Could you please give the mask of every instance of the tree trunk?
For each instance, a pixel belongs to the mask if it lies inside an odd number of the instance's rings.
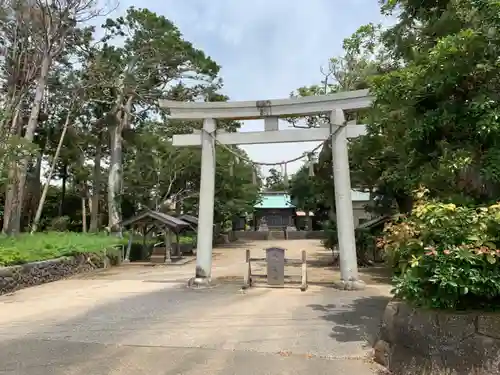
[[[7,184],[5,196],[4,214],[3,221],[3,228],[2,232],[5,234],[9,234],[9,228],[11,220],[11,214],[14,210],[15,199],[16,187],[17,183],[16,178],[17,174],[15,168],[11,167],[9,170],[8,179],[9,183]]]
[[[82,231],[83,233],[87,233],[87,215],[86,204],[86,200],[85,196],[81,198],[82,208]]]
[[[8,100],[3,106],[4,110],[3,116],[0,120],[0,129],[1,133],[5,140],[14,134],[18,134],[20,129],[19,122],[19,118],[21,107],[22,101],[22,97],[21,93],[14,88],[7,94]]]
[[[21,132],[22,126],[20,126],[20,120],[19,122],[21,110],[21,100],[17,105],[14,111],[14,113],[12,117],[12,120],[9,132],[9,136],[22,133]]]
[[[121,124],[119,124],[110,127],[110,162],[108,180],[108,225],[110,232],[119,232],[118,224],[121,222],[121,201],[120,197],[122,180],[121,176],[122,170],[122,137]]]
[[[71,113],[69,110],[67,115],[56,150],[47,178],[37,209],[34,220],[31,232],[32,233],[36,232],[39,224],[44,204],[50,185],[53,173],[55,169],[64,140],[69,124]]]
[[[25,199],[23,216],[27,218],[26,222],[22,222],[23,225],[30,226],[34,220],[35,214],[41,198],[41,172],[44,153],[48,146],[49,140],[48,137],[37,158],[33,173],[31,175],[28,179],[27,186],[27,199]]]
[[[96,150],[94,158],[94,162],[92,182],[92,194],[90,206],[90,232],[98,232],[99,228],[99,200],[100,196],[101,164],[101,157],[102,149],[101,145],[102,137],[100,134],[96,146]]]
[[[5,200],[4,211],[3,224],[2,233],[7,234],[10,232],[9,228],[11,224],[11,215],[15,209],[14,208],[15,203],[16,199],[17,185],[18,184],[17,177],[18,177],[16,164],[9,165],[8,179],[8,183],[6,187]],[[13,116],[10,131],[7,135],[7,139],[11,135],[13,131],[17,132],[17,129],[20,128],[19,123],[19,118],[20,108],[18,105]]]
[[[119,109],[116,114],[116,125],[110,127],[110,163],[108,179],[108,225],[110,232],[120,232],[119,224],[122,220],[121,209],[121,199],[123,183],[122,174],[122,132],[124,128],[128,126],[130,119],[130,115],[133,97],[128,97],[124,109]]]
[[[63,168],[61,182],[61,196],[58,213],[58,216],[63,216],[65,211],[65,203],[66,191],[68,175],[68,166],[65,162]]]
[[[29,162],[29,156],[21,159],[18,166],[14,167],[16,176],[15,180],[16,184],[12,187],[12,198],[10,204],[5,206],[5,211],[10,210],[7,216],[6,226],[4,222],[4,231],[8,234],[12,234],[19,233],[20,229],[21,218],[24,194],[27,174],[27,170]],[[51,64],[51,56],[47,52],[42,61],[40,75],[36,85],[35,95],[24,137],[28,142],[32,142],[38,123],[38,119],[48,78],[49,71]]]

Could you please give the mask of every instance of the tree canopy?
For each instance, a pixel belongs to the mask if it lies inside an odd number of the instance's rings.
[[[64,224],[69,229],[98,231],[106,226],[113,231],[118,230],[122,219],[146,208],[173,212],[182,210],[196,215],[200,173],[200,151],[195,148],[174,148],[171,141],[172,134],[191,132],[201,127],[201,123],[169,120],[167,111],[159,106],[159,99],[222,101],[230,99],[220,93],[223,83],[219,75],[220,65],[186,39],[172,21],[147,9],[130,7],[123,16],[107,19],[100,29],[102,37],[96,38],[96,29],[87,26],[87,20],[106,13],[108,9],[99,9],[94,2],[78,1],[52,3],[45,0],[2,2],[0,31],[5,58],[1,64],[2,101],[0,166],[2,193],[0,199],[5,203],[2,217],[4,234]],[[225,166],[235,157],[226,150],[218,149],[215,218],[219,222],[247,212],[257,200],[259,186],[253,183],[253,166],[245,162],[236,163],[231,173]],[[241,125],[236,121],[222,121],[217,125],[234,132]],[[235,152],[244,153],[236,147]]]
[[[294,95],[313,95],[368,87],[376,98],[372,109],[354,114],[358,123],[368,123],[368,134],[350,142],[350,164],[353,186],[393,199],[397,202],[400,210],[406,213],[412,206],[412,192],[423,184],[431,196],[459,203],[486,203],[496,199],[500,192],[498,143],[500,139],[498,110],[499,74],[498,56],[500,44],[498,3],[484,0],[460,0],[428,1],[384,0],[381,7],[383,13],[397,17],[397,22],[389,28],[366,24],[344,42],[344,55],[332,59],[320,85],[298,89]],[[326,144],[319,158],[319,170],[330,170],[331,152]],[[319,173],[316,178],[325,181],[331,176]],[[315,119],[309,119],[310,126],[316,126]]]
[[[72,229],[96,231],[106,226],[112,231],[117,230],[122,219],[146,208],[196,214],[200,172],[200,154],[197,148],[176,149],[171,142],[172,135],[200,129],[201,124],[193,121],[172,121],[159,103],[160,99],[219,101],[230,100],[220,92],[223,87],[219,64],[185,38],[172,21],[147,9],[130,7],[124,15],[106,20],[98,31],[87,24],[90,19],[108,12],[89,1],[54,2],[36,1],[3,2],[0,6],[0,42],[4,57],[0,63],[1,104],[0,111],[0,174],[3,232],[9,233],[50,227],[53,220]],[[392,26],[363,25],[343,43],[343,53],[330,59],[316,85],[298,88],[292,95],[301,97],[369,87],[376,99],[372,108],[348,114],[348,119],[368,124],[368,134],[350,141],[350,166],[353,186],[383,198],[371,202],[387,210],[395,200],[400,211],[406,212],[412,209],[412,192],[423,184],[431,196],[457,203],[486,203],[497,199],[500,192],[499,111],[499,88],[500,4],[485,0],[443,0],[439,1],[381,0],[381,12],[396,19]],[[246,156],[240,148],[217,149],[215,221],[221,222],[250,211],[258,198],[260,183],[255,184],[255,166],[244,157],[237,163],[234,153]],[[317,158],[313,177],[305,166],[290,178],[273,168],[264,182],[265,189],[289,192],[297,207],[306,210],[334,211],[331,151],[326,143]],[[220,121],[219,126],[234,132],[241,124],[237,121]],[[308,126],[316,127],[321,116],[306,118]],[[296,119],[289,119],[297,127]]]

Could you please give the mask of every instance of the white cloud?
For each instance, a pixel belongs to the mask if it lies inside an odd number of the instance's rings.
[[[301,86],[316,84],[322,78],[319,69],[331,57],[341,53],[342,40],[350,35],[360,26],[369,22],[379,23],[383,20],[376,0],[214,0],[168,0],[158,1],[148,0],[135,4],[130,0],[121,3],[119,12],[132,5],[148,8],[171,19],[194,45],[203,50],[222,66],[221,75],[225,83],[224,91],[233,100],[256,100],[288,97],[291,91]],[[315,144],[297,144],[259,145],[244,147],[254,161],[271,162],[291,159],[313,148]],[[263,129],[263,121],[250,121],[245,123],[243,131]],[[288,168],[293,173],[301,164],[297,161]]]

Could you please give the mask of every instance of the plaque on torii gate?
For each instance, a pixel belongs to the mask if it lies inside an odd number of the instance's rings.
[[[285,99],[235,102],[184,102],[161,100],[159,105],[169,110],[170,118],[188,120],[203,120],[203,128],[200,133],[173,135],[173,146],[202,146],[202,154],[199,208],[198,246],[195,277],[191,284],[204,285],[210,282],[212,258],[213,217],[215,186],[215,138],[219,144],[232,145],[326,141],[331,137],[332,157],[338,234],[340,254],[341,284],[343,288],[361,288],[362,284],[358,278],[357,263],[355,245],[347,139],[357,137],[366,133],[365,125],[347,124],[344,115],[344,111],[353,111],[371,106],[373,99],[367,90],[356,90],[327,95]],[[277,124],[280,117],[317,115],[330,112],[330,121],[325,121],[319,128],[301,129],[289,129],[279,130]],[[216,119],[233,119],[238,120],[265,119],[265,131],[227,133],[216,129]]]

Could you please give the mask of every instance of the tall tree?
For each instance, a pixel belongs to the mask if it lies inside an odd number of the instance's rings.
[[[202,94],[209,86],[216,84],[215,80],[220,67],[201,51],[193,47],[191,43],[184,40],[176,26],[169,20],[146,9],[137,9],[132,7],[127,10],[126,15],[115,20],[108,19],[104,26],[107,33],[105,41],[115,37],[125,37],[123,47],[104,46],[102,51],[105,62],[103,68],[100,72],[110,90],[108,101],[113,103],[109,113],[114,115],[113,123],[108,124],[110,143],[110,162],[108,178],[108,206],[109,226],[112,231],[116,231],[121,220],[120,199],[122,192],[122,158],[123,132],[131,126],[133,120],[140,121],[145,115],[158,114],[162,112],[158,105],[159,99],[168,97],[168,89],[170,84],[186,79],[195,83],[191,89]]]
[[[371,137],[382,136],[385,142],[379,154],[392,158],[392,165],[387,165],[382,178],[409,191],[424,183],[432,195],[461,202],[485,202],[495,199],[500,192],[500,174],[497,167],[500,160],[497,146],[500,140],[498,129],[498,110],[499,74],[497,61],[500,45],[500,37],[496,31],[500,25],[499,6],[496,2],[477,0],[440,1],[438,6],[433,2],[395,1],[385,2],[383,9],[392,12],[396,11],[400,21],[385,33],[385,41],[405,63],[403,67],[394,72],[375,78],[372,88],[377,99],[374,106],[373,119],[369,132]]]
[[[10,134],[20,133],[28,143],[32,143],[38,126],[42,105],[47,87],[50,70],[55,60],[63,57],[68,51],[68,46],[78,43],[82,37],[86,37],[88,33],[80,28],[82,23],[87,21],[98,13],[94,2],[87,0],[77,0],[53,2],[46,0],[36,0],[32,1],[12,1],[6,2],[3,14],[6,20],[4,34],[9,36],[10,45],[6,46],[11,66],[8,70],[11,80],[6,82],[9,89],[9,114],[7,123],[11,121]],[[30,161],[30,157],[24,157],[11,167],[9,185],[7,189],[3,231],[7,233],[16,233],[20,231],[22,210],[27,173]],[[29,99],[26,95],[30,95],[27,111],[28,115],[25,125],[19,115],[23,101],[27,104]],[[25,52],[18,51],[24,47]]]
[[[265,179],[265,186],[266,190],[273,191],[286,191],[287,189],[287,181],[285,181],[285,178],[282,173],[275,168],[270,168],[269,170],[269,174]]]

